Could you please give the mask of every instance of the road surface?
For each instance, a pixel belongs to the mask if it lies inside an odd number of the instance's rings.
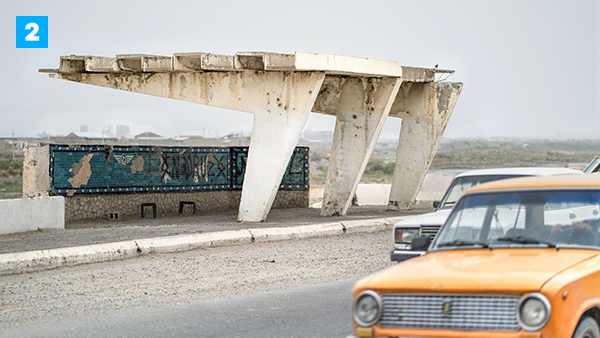
[[[359,278],[391,265],[389,254],[391,247],[391,234],[387,231],[370,234],[360,234],[295,241],[274,242],[199,250],[176,254],[154,255],[128,260],[88,265],[27,274],[0,277],[0,337],[181,337],[185,336],[206,337],[344,337],[351,332],[350,291],[354,282]]]

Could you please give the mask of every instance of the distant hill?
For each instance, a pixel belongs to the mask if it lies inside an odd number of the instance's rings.
[[[568,164],[576,163],[587,164],[596,156],[600,154],[600,140],[549,140],[527,139],[490,138],[488,139],[443,139],[432,163],[430,170],[466,170],[499,167],[520,167],[531,166],[564,167]],[[362,177],[362,182],[390,182],[392,176],[398,143],[389,140],[378,142]],[[331,147],[331,142],[312,142],[305,140],[302,144],[310,147],[311,164],[311,184],[323,184],[326,178],[328,160]]]

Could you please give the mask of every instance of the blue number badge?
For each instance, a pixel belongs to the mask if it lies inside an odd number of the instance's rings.
[[[48,16],[16,16],[16,48],[48,48]]]

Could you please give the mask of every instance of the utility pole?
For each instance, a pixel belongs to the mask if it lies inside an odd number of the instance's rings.
[[[13,148],[12,155],[12,160],[10,161],[14,161],[15,145],[14,130],[12,132],[12,144]]]

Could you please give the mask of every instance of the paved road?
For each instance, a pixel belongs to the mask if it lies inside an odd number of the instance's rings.
[[[294,241],[286,241],[204,249],[175,254],[151,255],[128,260],[72,267],[40,272],[0,277],[0,337],[116,337],[145,336],[150,333],[160,336],[168,336],[167,332],[174,332],[173,336],[222,337],[300,337],[305,330],[308,336],[323,337],[342,337],[350,332],[349,290],[356,279],[391,265],[389,258],[391,235],[388,231],[350,235]],[[313,308],[309,305],[314,302],[320,305]],[[248,332],[239,331],[246,326]]]
[[[4,332],[1,336],[24,337],[104,337],[108,338],[119,337],[177,338],[184,337],[235,337],[254,338],[277,337],[322,337],[326,338],[345,337],[351,332],[350,306],[351,302],[351,289],[356,280],[346,281],[307,286],[268,293],[245,295],[161,308],[142,309],[134,311],[126,311],[111,315],[74,318],[35,326],[29,325]]]

